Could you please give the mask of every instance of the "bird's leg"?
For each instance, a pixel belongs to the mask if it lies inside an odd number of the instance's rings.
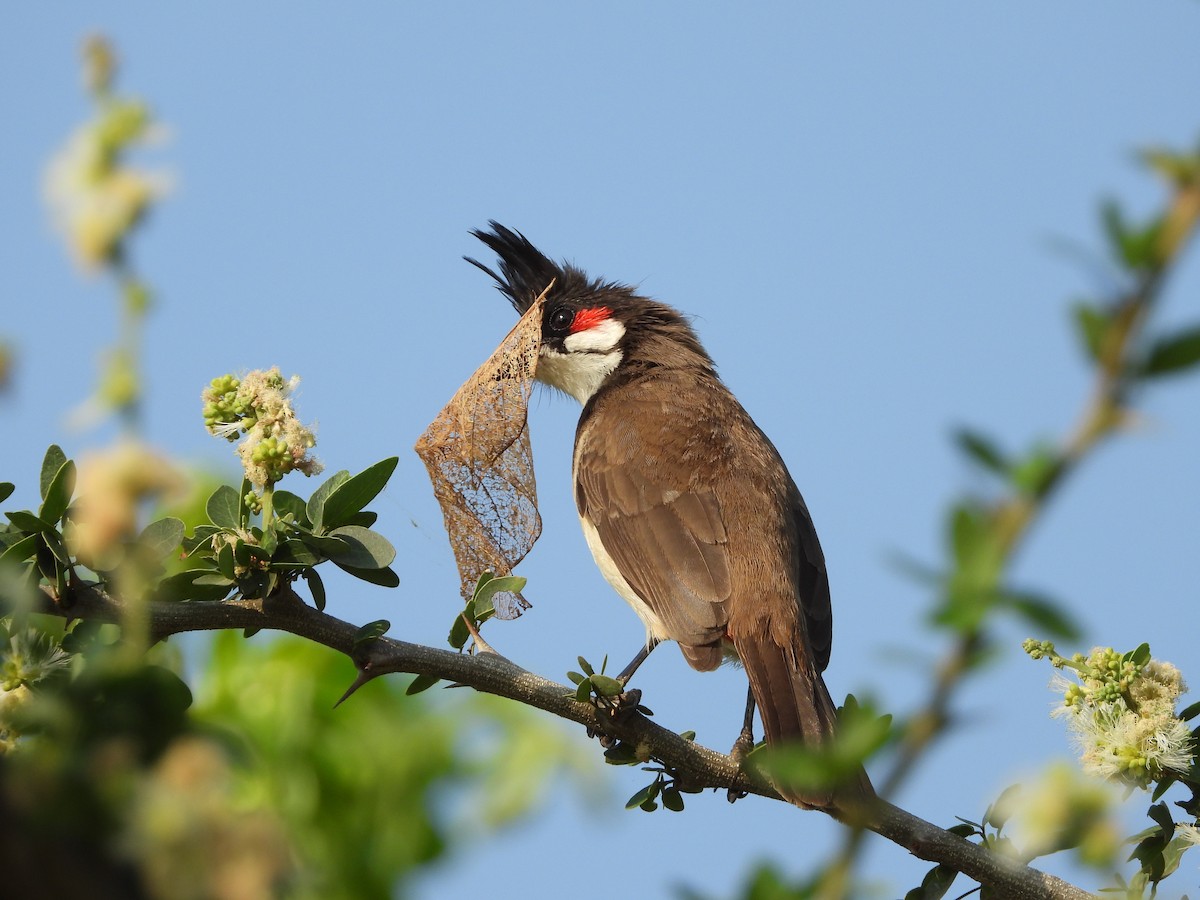
[[[731,750],[731,755],[740,765],[745,758],[754,748],[753,720],[756,706],[752,691],[748,690],[744,722],[743,726]],[[746,792],[730,788],[727,793],[727,799],[732,803],[746,796]]]
[[[616,678],[624,685],[627,684],[635,672],[648,657],[661,641],[656,638],[649,638],[646,643]]]
[[[625,691],[605,701],[611,715],[615,716],[626,710],[636,709],[641,701],[642,692],[638,689]],[[626,685],[636,671],[661,641],[651,637],[625,668],[621,672],[616,679],[622,686]],[[599,738],[602,745],[606,747],[610,746],[614,741],[606,736],[600,734]],[[593,738],[597,736],[589,729],[588,736]]]

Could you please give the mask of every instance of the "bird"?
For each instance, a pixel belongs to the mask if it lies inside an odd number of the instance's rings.
[[[830,588],[825,559],[808,507],[776,448],[719,377],[714,363],[685,315],[619,282],[590,277],[574,264],[550,260],[521,233],[492,221],[470,233],[496,254],[498,271],[469,256],[465,260],[485,272],[521,315],[545,291],[536,379],[575,398],[582,405],[573,450],[574,497],[585,540],[602,575],[643,621],[648,635],[642,649],[619,678],[624,684],[658,643],[674,640],[692,669],[710,672],[731,655],[742,664],[749,681],[745,724],[734,751],[752,749],[753,710],[757,707],[768,747],[824,744],[835,734],[836,709],[822,675],[830,660],[832,633]],[[837,803],[838,788],[775,786],[784,799],[806,808],[827,808]],[[871,792],[864,772],[858,780],[859,794]]]

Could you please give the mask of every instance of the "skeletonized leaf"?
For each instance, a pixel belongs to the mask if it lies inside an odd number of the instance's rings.
[[[542,531],[526,417],[540,348],[542,310],[546,292],[541,293],[492,355],[456,393],[414,446],[429,472],[456,559],[464,598],[472,597],[478,577],[486,571],[505,577],[525,557]],[[514,619],[527,604],[519,593],[495,595],[499,602],[511,597],[512,602],[497,604],[497,616]]]

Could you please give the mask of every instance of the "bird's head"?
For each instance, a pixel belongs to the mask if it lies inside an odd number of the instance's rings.
[[[466,260],[490,275],[518,312],[524,314],[536,298],[553,282],[544,305],[538,379],[577,398],[583,404],[617,371],[637,368],[700,366],[711,371],[712,363],[686,319],[673,308],[639,295],[628,285],[589,278],[582,270],[568,263],[557,264],[544,255],[522,234],[491,221],[491,231],[476,230],[471,233],[497,254],[499,273],[468,256]]]

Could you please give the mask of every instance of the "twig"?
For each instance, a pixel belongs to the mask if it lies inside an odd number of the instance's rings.
[[[770,786],[747,775],[734,758],[688,740],[633,711],[618,717],[605,716],[594,706],[574,699],[575,690],[536,675],[495,654],[465,654],[420,645],[384,636],[355,652],[356,627],[307,605],[291,590],[261,601],[183,602],[149,601],[150,633],[156,641],[182,632],[242,628],[280,630],[308,639],[351,657],[371,677],[389,673],[411,673],[451,681],[535,707],[599,733],[647,748],[650,755],[691,784],[782,800]],[[1093,896],[1055,877],[990,852],[882,800],[870,809],[856,811],[859,823],[923,859],[947,865],[1015,900],[1080,900]],[[83,584],[59,600],[43,588],[32,611],[71,618],[120,623],[126,617],[123,603],[97,586]]]

